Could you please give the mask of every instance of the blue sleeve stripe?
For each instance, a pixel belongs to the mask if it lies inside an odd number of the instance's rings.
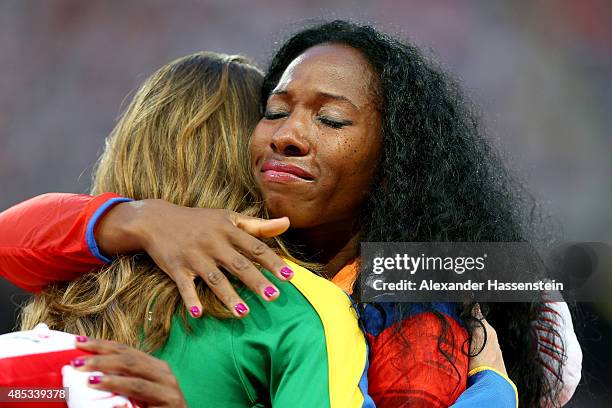
[[[105,263],[109,263],[113,261],[112,260],[103,255],[100,250],[95,239],[94,231],[97,223],[100,217],[111,207],[121,202],[133,201],[132,199],[120,197],[116,197],[110,199],[100,206],[94,213],[89,222],[87,226],[86,233],[86,242],[92,254],[97,258]]]
[[[515,386],[509,378],[500,374],[494,370],[485,368],[468,377],[468,388],[462,393],[454,404],[450,408],[494,407],[501,408],[518,408],[518,394]]]

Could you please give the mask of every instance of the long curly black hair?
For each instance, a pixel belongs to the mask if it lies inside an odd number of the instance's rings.
[[[491,144],[484,136],[477,116],[457,85],[438,65],[427,59],[418,48],[383,33],[370,26],[337,20],[301,30],[283,44],[273,57],[263,83],[262,100],[263,106],[288,65],[308,48],[325,43],[338,43],[350,46],[362,52],[377,73],[379,78],[383,127],[383,155],[375,186],[362,210],[361,241],[386,242],[398,241],[415,242],[441,241],[482,242],[523,242],[532,240],[533,225],[538,222],[535,204],[531,197],[511,175]],[[554,385],[547,382],[543,366],[538,363],[538,341],[531,322],[537,319],[541,303],[494,303],[481,306],[487,318],[496,329],[509,374],[518,387],[521,406],[536,407],[546,400],[555,401]],[[470,319],[471,305],[461,305],[463,319]],[[401,314],[407,306],[398,305]]]

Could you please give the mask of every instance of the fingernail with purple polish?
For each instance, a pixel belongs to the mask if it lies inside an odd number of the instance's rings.
[[[200,308],[196,306],[192,306],[190,309],[190,312],[193,317],[196,317],[200,316]]]
[[[93,375],[88,378],[89,385],[90,384],[99,384],[101,381],[102,376],[98,375]]]
[[[274,287],[270,286],[264,290],[264,295],[269,298],[270,298],[277,294],[279,292]]]
[[[246,305],[242,303],[239,303],[235,305],[234,308],[239,315],[243,315],[247,313],[248,311],[248,309]]]
[[[76,341],[82,343],[87,342],[88,340],[87,336],[78,335],[77,337],[76,335]]]
[[[84,365],[85,364],[85,360],[81,358],[76,358],[71,360],[71,365],[74,367],[80,367]]]
[[[294,273],[288,266],[284,266],[281,270],[280,273],[284,278],[289,279],[292,277],[293,277]]]

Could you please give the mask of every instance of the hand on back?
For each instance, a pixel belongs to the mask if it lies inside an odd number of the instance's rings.
[[[280,279],[287,280],[293,276],[293,272],[273,250],[257,238],[267,238],[279,235],[288,229],[290,220],[286,217],[269,220],[245,216],[228,210],[181,207],[161,200],[143,200],[118,204],[102,218],[96,232],[96,240],[102,252],[111,255],[133,252],[144,251],[175,281],[187,308],[195,318],[202,314],[202,306],[196,292],[194,278],[201,277],[215,294],[236,316],[241,317],[248,313],[248,307],[236,292],[221,268],[233,275],[265,300],[275,300],[280,292],[259,270],[254,264],[258,264],[269,270]]]

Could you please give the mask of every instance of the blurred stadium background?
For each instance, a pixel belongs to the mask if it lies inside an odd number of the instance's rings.
[[[463,84],[471,98],[480,106],[491,137],[507,152],[510,164],[563,228],[565,240],[612,241],[612,2],[604,0],[562,1],[551,0],[475,1],[332,1],[289,2],[277,0],[243,1],[125,1],[87,2],[75,0],[5,0],[0,3],[0,211],[33,195],[51,191],[87,192],[92,167],[118,114],[123,100],[152,70],[177,57],[200,50],[246,54],[264,67],[277,42],[309,19],[353,18],[405,36],[441,61]],[[585,353],[583,383],[571,407],[612,407],[612,303],[580,305],[581,313],[576,322]],[[10,331],[14,326],[15,305],[26,296],[7,282],[0,282],[0,332]]]

